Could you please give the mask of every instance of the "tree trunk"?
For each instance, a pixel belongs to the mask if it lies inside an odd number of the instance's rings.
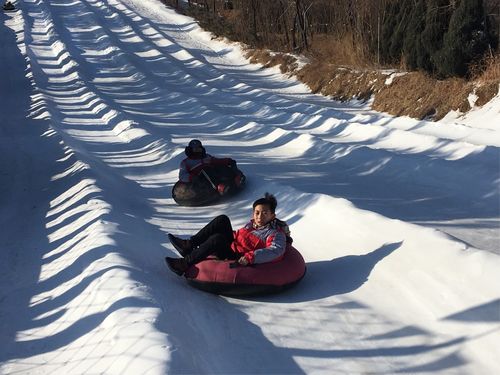
[[[284,4],[284,0],[280,0],[280,3],[282,11],[280,16],[281,20],[282,18],[283,28],[285,35],[286,48],[288,49],[291,47],[290,42],[288,26],[287,19],[287,8],[285,2]]]
[[[252,12],[252,32],[255,39],[256,41],[258,37],[257,36],[257,8],[256,1],[258,0],[251,0]]]

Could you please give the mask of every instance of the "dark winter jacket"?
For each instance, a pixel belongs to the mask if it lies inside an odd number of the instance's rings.
[[[210,155],[211,154],[207,154],[202,158],[192,158],[188,157],[183,160],[180,165],[179,174],[179,180],[183,182],[192,182],[194,177],[198,175],[204,167],[216,165],[227,165],[233,161],[229,158],[216,158]]]

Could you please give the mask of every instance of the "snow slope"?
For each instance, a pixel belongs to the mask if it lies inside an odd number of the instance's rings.
[[[237,46],[214,40],[191,19],[179,15],[155,0],[17,0],[18,11],[1,14],[0,144],[0,373],[5,374],[164,374],[191,373],[278,374],[386,374],[391,373],[490,374],[499,373],[500,287],[499,179],[500,173],[500,97],[464,116],[451,115],[438,123],[386,116],[360,103],[341,104],[310,93],[304,85],[280,75],[278,71],[248,64]],[[164,266],[163,257],[175,254],[166,236],[168,232],[188,236],[217,214],[227,213],[236,228],[249,220],[252,202],[268,190],[279,198],[278,216],[289,222],[295,242],[307,262],[308,274],[296,288],[279,295],[249,299],[224,298],[194,290]],[[225,203],[203,208],[178,207],[170,196],[186,142],[195,137],[202,140],[212,155],[233,157],[250,180],[246,190]]]

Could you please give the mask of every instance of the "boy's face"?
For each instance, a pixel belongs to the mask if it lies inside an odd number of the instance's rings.
[[[257,226],[261,226],[265,225],[275,218],[275,213],[272,213],[270,208],[269,206],[260,204],[255,207],[253,211],[253,219],[255,223]]]

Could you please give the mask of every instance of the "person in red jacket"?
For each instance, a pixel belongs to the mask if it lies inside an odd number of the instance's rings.
[[[219,215],[210,222],[196,234],[188,239],[182,239],[171,234],[168,235],[171,242],[183,258],[176,258],[166,257],[166,261],[170,269],[179,275],[183,275],[188,268],[212,255],[220,259],[227,259],[234,260],[242,266],[276,261],[282,258],[286,249],[287,242],[291,242],[290,233],[286,223],[276,218],[275,212],[277,205],[277,199],[267,192],[264,197],[256,200],[253,204],[253,218],[243,227],[234,232],[229,219],[226,215]]]
[[[210,178],[210,182],[213,183],[218,192],[222,195],[227,191],[228,186],[222,182],[218,180],[217,176],[212,175],[208,177],[199,175],[205,169],[210,170],[211,167],[216,166],[227,166],[234,169],[237,168],[235,160],[228,158],[217,158],[207,153],[201,142],[196,139],[192,139],[188,144],[185,149],[186,158],[181,161],[179,169],[179,181],[186,183],[195,183],[197,178]]]

